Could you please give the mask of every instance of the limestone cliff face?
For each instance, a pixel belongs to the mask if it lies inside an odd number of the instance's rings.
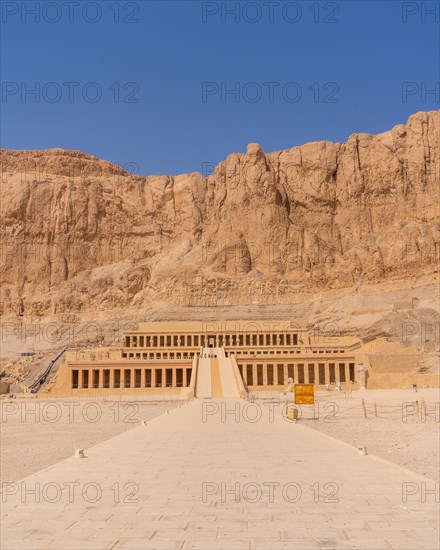
[[[437,270],[439,242],[439,112],[415,113],[406,123],[380,135],[354,134],[344,143],[317,142],[266,155],[257,144],[250,144],[245,154],[232,154],[206,178],[198,173],[175,176],[136,177],[116,166],[80,152],[60,150],[36,151],[1,151],[1,228],[2,240],[0,274],[2,314],[40,316],[58,313],[92,313],[98,309],[110,316],[115,307],[140,310],[151,304],[163,302],[182,306],[287,303],[301,290],[320,290],[429,274]]]

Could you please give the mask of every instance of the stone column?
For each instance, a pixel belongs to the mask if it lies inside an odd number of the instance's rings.
[[[253,376],[253,386],[257,386],[258,385],[257,372],[257,365],[255,364],[254,363],[252,368]]]
[[[347,362],[345,362],[344,365],[345,370],[346,384],[350,382],[350,376],[349,363]]]
[[[109,389],[114,388],[114,368],[110,368],[109,385]]]
[[[296,362],[294,365],[294,383],[297,384],[299,383],[299,370],[298,365]]]
[[[247,385],[247,364],[245,363],[243,363],[242,370],[242,376],[244,384]]]
[[[151,369],[151,389],[154,389],[156,386],[156,370],[154,366],[152,366]]]
[[[355,366],[355,382],[356,380],[356,373],[357,375],[357,380],[359,383],[361,389],[365,389],[366,387],[366,368],[364,362],[359,362],[356,370],[356,364]]]
[[[145,388],[146,382],[146,372],[145,368],[141,368],[141,388]]]
[[[274,386],[278,385],[278,364],[276,363],[274,363],[273,368],[273,380]]]
[[[267,371],[267,363],[263,363],[263,385],[265,386],[269,385],[266,383],[268,382]]]
[[[175,367],[173,367],[172,370],[172,386],[173,388],[177,387],[177,372]]]
[[[330,380],[329,365],[328,361],[327,360],[324,365],[325,371],[325,385],[330,384]]]

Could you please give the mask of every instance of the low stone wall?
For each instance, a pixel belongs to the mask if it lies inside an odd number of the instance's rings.
[[[415,384],[421,388],[440,388],[440,374],[432,374],[396,373],[371,373],[370,371],[367,381],[367,389],[385,389],[412,388],[413,384]]]
[[[427,357],[425,354],[417,353],[419,354],[386,354],[382,353],[380,354],[368,354],[368,357],[370,365],[374,374],[403,374],[415,372],[419,363]]]

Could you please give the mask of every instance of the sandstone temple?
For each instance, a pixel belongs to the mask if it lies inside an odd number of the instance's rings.
[[[230,321],[226,322],[141,322],[136,330],[125,332],[120,347],[77,350],[67,349],[65,361],[59,371],[56,393],[73,396],[102,395],[133,395],[145,393],[169,393],[181,398],[237,397],[246,395],[250,392],[283,390],[291,379],[296,384],[307,383],[323,388],[329,385],[359,387],[364,385],[364,356],[358,352],[362,343],[357,337],[326,334],[314,334],[287,321]]]

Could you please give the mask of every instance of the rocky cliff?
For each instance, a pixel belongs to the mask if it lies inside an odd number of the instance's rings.
[[[44,151],[1,151],[1,307],[3,315],[33,317],[61,314],[92,314],[98,310],[105,315],[124,308],[140,311],[151,304],[164,303],[179,306],[212,306],[290,303],[302,291],[316,291],[432,274],[437,271],[439,244],[439,112],[421,112],[411,116],[406,124],[379,135],[354,134],[344,143],[318,142],[267,154],[256,144],[249,144],[246,154],[232,154],[206,178],[199,173],[170,176],[137,177],[110,163],[84,153],[57,149]]]

